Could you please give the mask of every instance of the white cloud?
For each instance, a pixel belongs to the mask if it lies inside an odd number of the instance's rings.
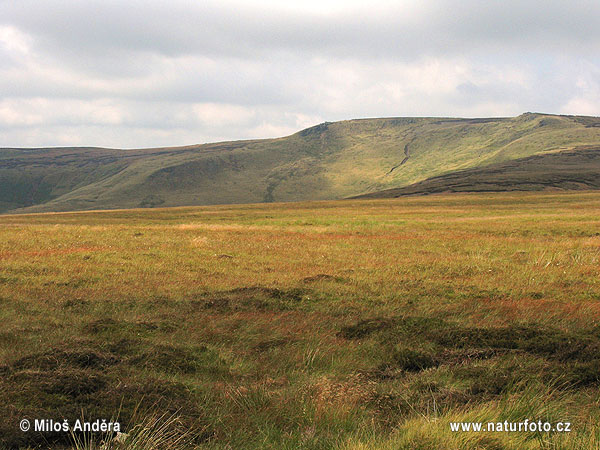
[[[576,97],[571,99],[562,107],[560,112],[564,114],[573,114],[574,111],[579,115],[600,116],[600,99],[597,95],[595,98],[588,98]]]
[[[121,124],[125,121],[127,114],[124,108],[114,101],[106,99],[87,101],[68,99],[44,98],[18,98],[16,99],[6,99],[0,102],[0,126],[9,126],[13,125],[22,127],[28,125],[77,125],[82,124],[105,125],[116,125]]]
[[[367,4],[359,0],[282,3],[274,0],[210,2],[115,1],[24,0],[0,3],[0,146],[86,145],[137,147],[186,144],[219,140],[280,136],[320,122],[363,117],[388,116],[482,116],[516,115],[527,110],[575,114],[600,114],[600,63],[596,56],[600,49],[600,3],[583,0],[568,3],[544,0],[489,2],[470,0],[381,1]]]
[[[195,104],[190,106],[195,116],[201,124],[209,126],[221,126],[233,123],[249,123],[254,118],[256,114],[253,109],[241,106],[228,104],[207,103]]]
[[[30,110],[28,111],[20,105],[17,105],[12,102],[4,101],[0,103],[0,127],[20,127],[34,125],[38,125],[43,123],[43,116]]]
[[[30,49],[31,39],[27,34],[23,33],[17,28],[13,26],[0,25],[0,48],[7,52],[18,54],[27,54]]]

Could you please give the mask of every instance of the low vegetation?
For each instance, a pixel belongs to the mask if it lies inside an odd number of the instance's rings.
[[[10,211],[31,212],[198,205],[339,199],[394,188],[402,188],[418,182],[468,169],[491,167],[490,171],[463,173],[409,188],[409,192],[520,190],[598,188],[598,161],[586,161],[586,155],[596,159],[600,138],[600,118],[526,113],[514,118],[461,119],[449,118],[386,118],[353,120],[321,124],[283,138],[196,145],[185,147],[127,150],[88,148],[0,149],[0,213]],[[531,156],[573,150],[578,153],[574,161],[565,156],[549,160],[527,159]],[[501,164],[516,161],[507,167]]]
[[[409,195],[458,192],[500,192],[523,191],[560,190],[579,190],[600,189],[600,146],[588,146],[552,153],[547,153],[471,169],[456,171],[448,174],[430,178],[408,186],[385,190],[362,195],[356,198],[391,198]]]
[[[113,437],[19,431],[20,419],[118,419],[131,441],[122,448],[457,449],[600,449],[600,393],[600,192],[552,193],[465,194],[394,199],[0,216],[0,235],[0,448],[101,448]],[[572,433],[538,433],[450,432],[450,422],[525,421],[572,422]]]

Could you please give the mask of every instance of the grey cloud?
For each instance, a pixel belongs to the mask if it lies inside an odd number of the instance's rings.
[[[214,56],[259,57],[274,51],[287,52],[301,51],[338,57],[384,57],[411,58],[425,54],[462,53],[484,48],[526,47],[543,51],[550,49],[576,51],[599,47],[600,29],[597,25],[600,14],[600,3],[589,1],[572,2],[531,0],[525,1],[482,2],[477,0],[421,2],[420,7],[407,12],[398,7],[351,10],[333,15],[289,12],[264,8],[254,8],[207,2],[105,1],[70,2],[53,0],[44,2],[22,0],[18,2],[4,2],[0,7],[0,16],[37,37],[40,44],[55,51],[103,54],[120,53],[124,51],[158,53],[169,56],[196,54]]]
[[[316,7],[293,10],[242,3],[175,1],[22,1],[0,1],[0,24],[22,33],[27,50],[4,46],[0,37],[0,145],[65,145],[69,143],[109,146],[155,146],[254,137],[290,132],[323,120],[337,120],[369,116],[432,115],[512,115],[528,110],[558,112],[580,107],[587,113],[600,103],[600,3],[596,1],[520,1],[440,0],[342,8],[326,13]]]
[[[298,95],[284,87],[293,74],[302,70],[297,62],[291,61],[285,65],[261,64],[248,61],[233,61],[224,59],[209,66],[201,61],[193,59],[179,63],[161,58],[149,58],[149,69],[139,74],[122,74],[122,78],[106,77],[104,73],[88,75],[66,69],[64,74],[49,75],[42,70],[37,71],[23,65],[20,70],[0,71],[0,97],[15,97],[86,98],[91,99],[117,96],[126,99],[143,99],[148,101],[211,102],[234,102],[247,105],[274,104],[288,103],[296,99]]]

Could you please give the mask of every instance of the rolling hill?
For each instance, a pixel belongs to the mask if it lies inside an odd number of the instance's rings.
[[[513,118],[462,119],[456,118],[397,118],[363,119],[321,124],[282,138],[225,142],[181,147],[127,150],[96,148],[0,148],[0,212],[33,212],[286,201],[337,199],[405,187],[421,182],[437,184],[434,191],[469,190],[469,181],[455,188],[442,186],[439,177],[448,175],[455,186],[466,176],[480,187],[483,179],[505,169],[519,175],[523,188],[532,189],[552,187],[555,179],[551,176],[537,184],[526,183],[529,172],[542,166],[551,173],[558,154],[593,155],[600,146],[600,118],[526,113]],[[596,177],[583,163],[572,165],[568,183],[562,181],[554,187],[598,187],[578,177]],[[497,188],[516,189],[517,183],[508,178]],[[488,170],[464,173],[466,169]],[[542,160],[529,158],[546,154]]]

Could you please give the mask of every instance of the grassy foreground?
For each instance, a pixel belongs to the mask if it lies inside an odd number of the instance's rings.
[[[193,432],[188,445],[203,448],[485,449],[600,449],[600,322],[600,192],[531,194],[457,195],[398,199],[0,216],[0,448],[56,448],[73,445],[68,433],[22,433],[17,425],[22,418],[75,419],[83,414],[92,420],[118,417],[128,432],[135,418],[159,414],[177,415],[180,433]],[[572,422],[572,433],[451,433],[450,421],[520,421],[525,419]]]

